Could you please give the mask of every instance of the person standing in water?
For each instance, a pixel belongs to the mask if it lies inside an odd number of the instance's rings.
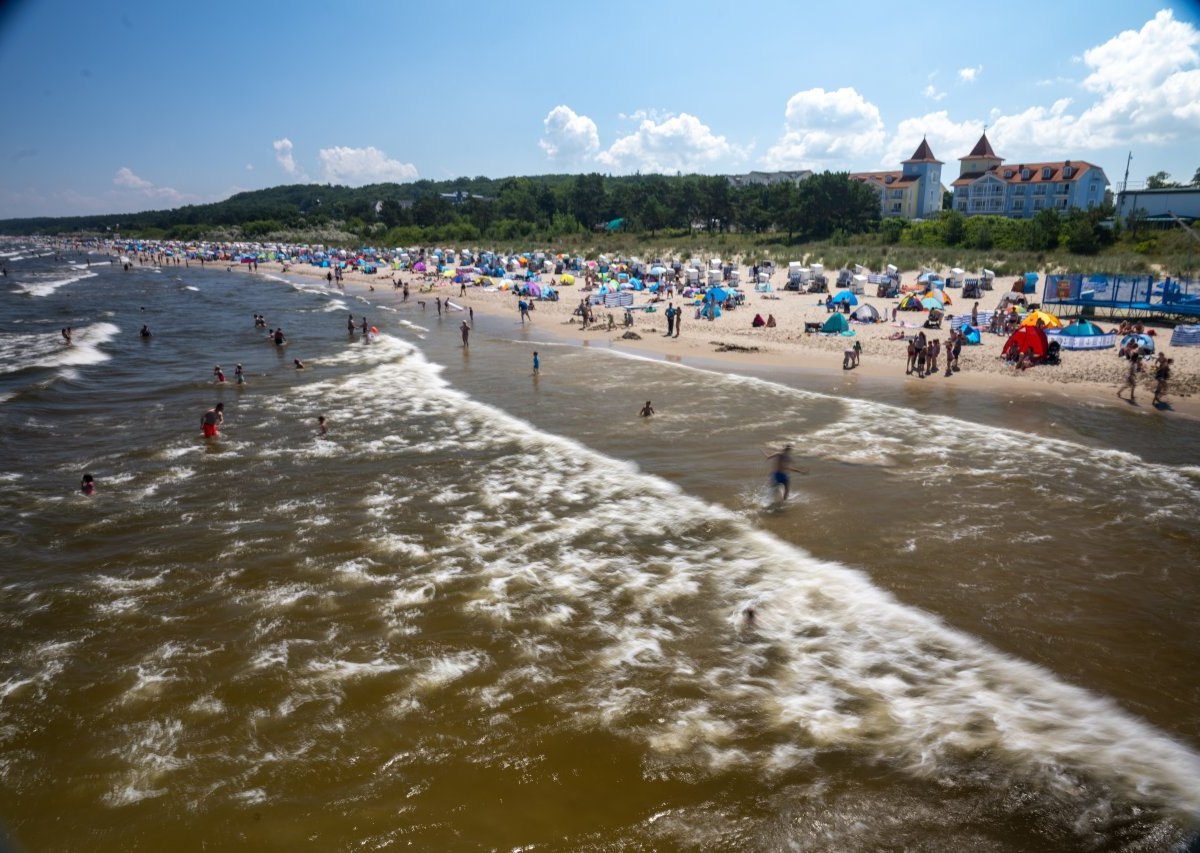
[[[207,411],[202,417],[202,428],[205,439],[219,436],[219,428],[223,425],[224,419],[224,403],[218,403],[214,408]]]
[[[771,480],[773,490],[782,487],[782,500],[786,501],[790,493],[790,480],[789,473],[794,471],[799,472],[792,464],[791,453],[793,444],[787,444],[778,451],[772,454],[766,454],[772,465]]]
[[[242,363],[238,363],[235,367],[235,381],[237,385],[241,385],[245,384],[245,377]]]
[[[220,383],[224,383],[226,381],[226,377],[219,365],[214,367],[214,374],[216,382]]]
[[[327,435],[328,430],[325,416],[322,415],[317,417],[318,427],[317,433],[319,437],[323,437]]]
[[[466,348],[469,344],[470,327],[465,320],[461,322],[460,327],[463,345]]]
[[[96,488],[94,477],[89,473],[85,473],[82,477],[80,491],[81,489],[82,494],[90,496],[95,494]]]
[[[648,417],[656,413],[653,408],[650,400],[647,400],[640,412],[640,417]]]
[[[538,352],[534,351],[532,356],[533,374],[535,376],[539,375],[540,371],[540,361]]]
[[[348,315],[347,325],[348,333],[352,336],[356,333],[356,325],[352,313]]]

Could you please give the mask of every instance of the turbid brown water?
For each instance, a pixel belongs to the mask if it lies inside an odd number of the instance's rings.
[[[6,652],[0,664],[0,809],[11,835],[29,850],[326,847],[341,849],[672,849],[1160,850],[1187,843],[1200,816],[1200,647],[1192,633],[1200,595],[1200,480],[1194,424],[1098,407],[1038,405],[968,393],[935,398],[898,387],[794,373],[742,377],[549,342],[513,323],[481,319],[464,352],[456,314],[350,295],[222,270],[92,267],[92,278],[50,257],[12,264],[0,318],[4,549],[0,609]],[[765,494],[765,446],[796,443],[794,498],[779,506]],[[199,438],[199,415],[223,400],[228,421],[219,441]],[[288,345],[277,349],[250,320],[256,310],[287,331]],[[243,362],[246,386],[212,384],[212,366]],[[381,328],[373,343],[346,336],[347,311]],[[98,477],[94,498],[76,492],[84,470]],[[543,363],[536,379],[528,369],[535,340]],[[55,339],[67,324],[76,330],[70,350]],[[315,436],[317,414],[329,417],[329,437]],[[647,398],[659,414],[636,417]]]

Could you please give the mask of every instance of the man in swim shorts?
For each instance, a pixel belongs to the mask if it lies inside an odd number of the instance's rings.
[[[216,437],[219,433],[219,428],[223,423],[223,419],[224,403],[218,403],[214,408],[207,411],[202,417],[202,428],[204,437],[209,438]]]
[[[790,483],[789,472],[797,470],[791,466],[791,457],[792,445],[788,444],[774,454],[769,454],[768,458],[772,464],[771,482],[773,488],[782,487],[782,500],[787,500],[790,492]]]

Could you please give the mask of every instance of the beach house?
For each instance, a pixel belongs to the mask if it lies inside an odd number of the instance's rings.
[[[993,215],[1014,218],[1032,218],[1042,209],[1053,209],[1063,214],[1073,208],[1086,209],[1103,204],[1109,180],[1101,168],[1085,161],[1073,160],[1008,164],[996,154],[984,133],[969,154],[960,159],[960,175],[953,183],[953,209],[965,215]]]
[[[923,140],[910,158],[903,161],[901,170],[850,173],[849,178],[864,183],[879,193],[881,218],[898,217],[908,219],[920,219],[936,215],[942,208],[941,161],[936,159],[927,141]]]

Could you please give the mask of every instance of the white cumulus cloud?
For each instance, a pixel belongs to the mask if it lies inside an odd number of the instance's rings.
[[[935,156],[947,164],[943,169],[943,182],[947,183],[958,175],[955,167],[958,158],[969,152],[983,131],[983,122],[972,120],[954,122],[945,109],[917,117],[907,118],[899,123],[895,133],[890,139],[879,164],[886,169],[897,169],[899,163],[914,153],[922,138],[926,139]]]
[[[636,171],[666,173],[701,171],[727,158],[743,156],[742,150],[728,141],[724,136],[717,135],[695,116],[684,112],[658,120],[647,118],[641,121],[636,131],[618,139],[606,150],[596,155],[596,160],[616,172],[629,172]]]
[[[382,182],[404,182],[414,180],[419,176],[415,165],[388,158],[384,152],[371,146],[365,148],[339,147],[320,149],[319,154],[324,179],[329,183],[356,186]]]
[[[946,97],[946,93],[938,91],[933,84],[928,84],[923,91],[925,97],[935,101],[940,101]]]
[[[599,139],[597,125],[590,117],[578,114],[566,105],[558,105],[547,114],[543,121],[543,137],[539,141],[539,145],[550,160],[570,166],[580,165],[595,154],[599,148]]]
[[[765,152],[764,165],[771,169],[810,168],[861,168],[862,159],[876,156],[883,147],[885,136],[884,125],[877,107],[852,88],[847,87],[832,91],[816,88],[798,92],[789,99],[785,112],[785,130],[779,140]]]
[[[961,81],[969,83],[974,82],[983,70],[983,65],[972,67],[966,67],[959,69],[958,76]]]
[[[1036,104],[1014,113],[992,110],[988,115],[988,137],[997,153],[1011,163],[1059,160],[1093,151],[1137,144],[1153,145],[1200,137],[1200,30],[1188,22],[1177,20],[1171,10],[1162,10],[1139,29],[1124,31],[1098,46],[1086,50],[1078,60],[1086,72],[1073,97],[1061,97],[1048,104]],[[925,133],[935,153],[949,165],[968,152],[982,131],[982,122],[971,120],[956,122],[944,111],[902,120],[886,146],[882,160],[890,168],[910,154]],[[1040,80],[1037,85],[1068,87],[1073,84],[1068,78]],[[959,77],[969,83],[983,68],[961,69]]]
[[[113,179],[113,183],[118,186],[134,189],[149,189],[154,186],[152,183],[139,177],[128,167],[121,167],[116,173]]]
[[[158,199],[174,203],[179,203],[185,200],[186,196],[175,189],[167,186],[157,186],[152,182],[138,176],[128,167],[121,167],[116,172],[112,180],[113,185],[121,188],[136,191],[147,198]]]
[[[293,143],[286,137],[273,142],[273,147],[276,159],[280,166],[290,175],[295,175],[297,170],[293,155]]]

